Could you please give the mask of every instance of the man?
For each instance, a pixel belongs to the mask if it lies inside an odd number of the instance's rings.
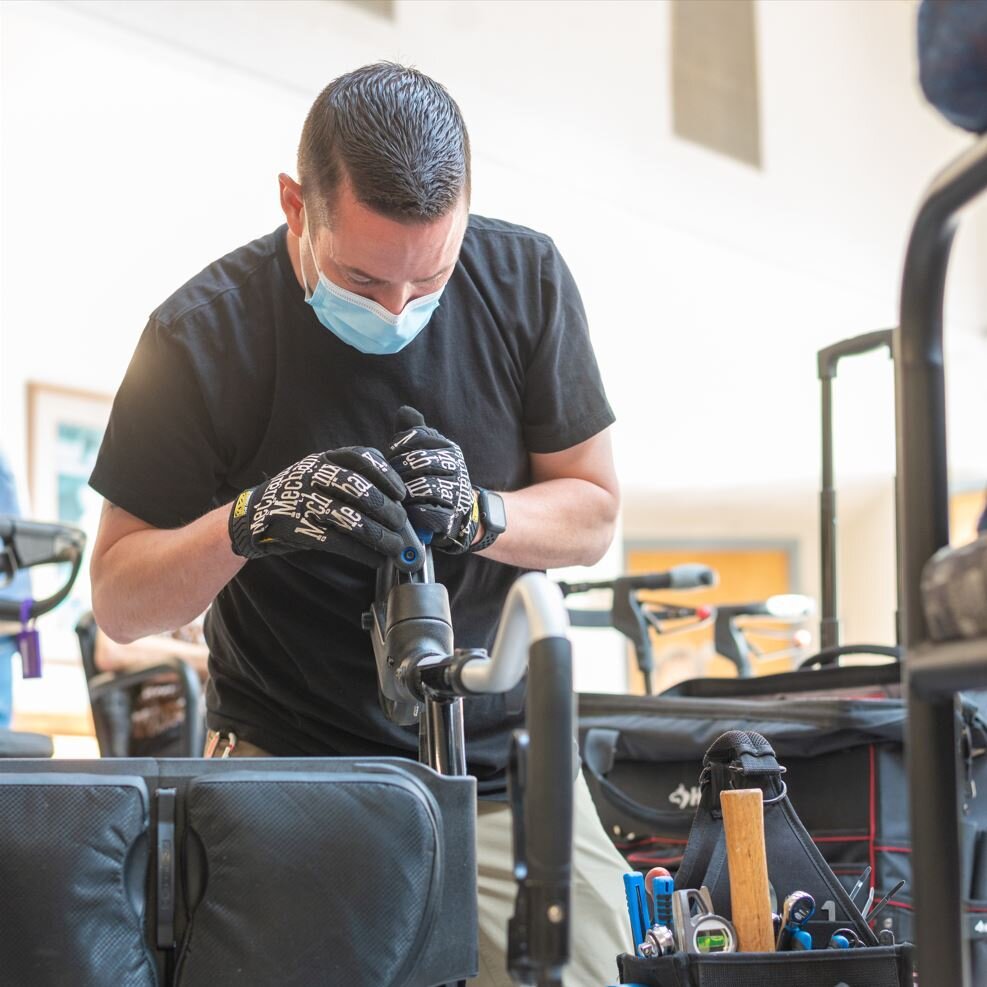
[[[523,569],[594,563],[611,540],[618,498],[607,429],[614,420],[600,381],[576,287],[550,239],[521,227],[469,215],[469,140],[457,106],[442,87],[417,71],[379,63],[338,78],[318,97],[304,124],[298,156],[299,183],[281,174],[279,195],[288,225],[235,251],[201,272],[153,313],[119,392],[91,483],[107,499],[92,562],[93,608],[101,628],[121,643],[183,624],[212,604],[205,632],[209,646],[209,754],[416,756],[416,732],[390,723],[379,709],[372,647],[359,619],[373,598],[375,566],[401,549],[407,523],[434,533],[436,579],[448,587],[458,646],[490,647],[505,592]],[[508,732],[519,723],[520,695],[466,701],[469,772],[478,778],[482,984],[508,984],[503,949],[513,899],[508,811],[503,801]],[[625,947],[620,858],[605,836],[579,781],[572,982],[597,985],[613,978],[615,954]]]

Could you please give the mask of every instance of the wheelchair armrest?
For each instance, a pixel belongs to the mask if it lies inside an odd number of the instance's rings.
[[[177,674],[186,698],[196,695],[201,691],[197,674],[180,658],[170,657],[161,660],[152,665],[137,665],[125,666],[119,670],[104,672],[94,676],[87,682],[91,698],[96,699],[115,691],[132,688],[163,674]]]
[[[186,706],[185,722],[182,730],[184,756],[197,757],[201,755],[204,743],[204,734],[201,711],[202,687],[197,673],[185,660],[170,655],[149,666],[126,666],[120,670],[101,673],[88,680],[89,695],[92,702],[122,691],[131,689],[164,674],[177,674]]]

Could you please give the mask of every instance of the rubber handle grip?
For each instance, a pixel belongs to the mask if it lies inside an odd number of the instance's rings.
[[[393,560],[396,568],[400,571],[406,573],[417,573],[425,563],[426,556],[422,539],[412,526],[410,521],[406,521],[401,533],[404,545],[397,557]]]

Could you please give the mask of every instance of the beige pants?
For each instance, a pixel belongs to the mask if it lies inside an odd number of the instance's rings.
[[[602,987],[617,983],[616,954],[631,950],[630,933],[621,875],[630,869],[613,846],[600,822],[581,773],[575,784],[575,806],[573,836],[571,959],[564,973],[565,987]],[[469,981],[470,987],[513,987],[506,968],[507,923],[513,914],[517,888],[513,873],[511,813],[506,803],[479,801],[478,805],[477,836],[479,943],[479,978]],[[266,751],[239,740],[227,756],[268,756]],[[226,748],[225,741],[213,745],[212,756],[222,756]],[[208,753],[213,736],[212,730],[205,746]]]
[[[586,784],[581,774],[575,784],[575,805],[573,839],[571,958],[563,976],[566,987],[604,987],[618,982],[616,954],[630,950],[630,930],[621,874],[630,870],[607,836],[599,820]],[[506,803],[478,802],[477,836],[480,967],[478,979],[468,982],[476,987],[509,987],[512,983],[506,971],[507,921],[513,913],[516,894],[511,837],[511,814]]]

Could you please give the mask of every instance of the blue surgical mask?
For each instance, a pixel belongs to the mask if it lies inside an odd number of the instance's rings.
[[[344,342],[363,353],[373,355],[385,355],[397,353],[413,341],[426,325],[439,304],[443,289],[410,301],[398,315],[394,315],[378,303],[343,288],[330,281],[319,268],[310,236],[306,233],[310,252],[318,275],[318,285],[310,292],[303,272],[307,302],[313,309],[322,325]]]

